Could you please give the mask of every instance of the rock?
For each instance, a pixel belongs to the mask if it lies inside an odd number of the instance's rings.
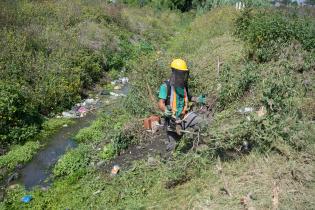
[[[97,162],[96,166],[99,167],[103,166],[105,163],[105,161],[103,160],[98,162]]]
[[[155,166],[159,164],[159,160],[158,160],[153,157],[148,157],[148,160],[147,161],[149,166]]]

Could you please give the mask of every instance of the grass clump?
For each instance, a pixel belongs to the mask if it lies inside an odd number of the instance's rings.
[[[18,164],[22,164],[32,159],[33,155],[37,152],[40,147],[40,143],[37,141],[30,141],[23,145],[17,145],[12,148],[7,154],[0,157],[0,168],[6,168],[10,170],[14,169]]]
[[[91,148],[88,148],[90,147],[83,145],[81,145],[77,148],[73,149],[69,151],[60,159],[58,161],[54,168],[53,172],[54,176],[58,177],[59,176],[72,176],[76,174],[77,175],[82,175],[86,173],[90,158]]]

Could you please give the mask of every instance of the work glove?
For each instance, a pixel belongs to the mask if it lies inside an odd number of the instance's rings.
[[[166,108],[164,114],[165,117],[171,117],[173,113],[172,112],[169,108]]]
[[[200,95],[197,99],[197,103],[205,105],[203,104],[206,104],[206,99],[205,95]]]

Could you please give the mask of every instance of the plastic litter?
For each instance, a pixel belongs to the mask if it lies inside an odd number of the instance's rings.
[[[98,101],[99,100],[91,99],[87,99],[83,102],[87,105],[95,105]]]
[[[250,107],[244,107],[240,109],[238,109],[239,114],[240,113],[243,114],[250,113],[254,111],[254,108]]]
[[[111,176],[115,176],[119,173],[120,169],[119,165],[114,165],[111,171]]]
[[[113,92],[110,92],[110,95],[112,96],[119,97],[123,97],[127,95],[121,93],[121,94]]]
[[[84,113],[88,112],[88,109],[83,106],[79,108],[78,111],[80,113]]]
[[[32,199],[32,195],[26,195],[22,197],[21,201],[24,203],[29,203]]]
[[[66,118],[76,118],[77,116],[75,112],[74,111],[71,111],[67,112],[62,112],[62,116]]]
[[[129,81],[130,80],[126,77],[121,77],[123,78],[119,78],[120,83],[125,84],[127,84]]]
[[[121,86],[116,86],[115,85],[114,90],[120,90],[121,88]]]
[[[68,125],[66,124],[64,124],[63,127],[68,127]]]

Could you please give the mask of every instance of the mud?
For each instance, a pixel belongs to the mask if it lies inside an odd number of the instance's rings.
[[[165,132],[161,131],[157,134],[153,134],[155,135],[150,138],[148,138],[147,142],[143,143],[140,145],[133,145],[131,146],[127,149],[121,152],[117,157],[110,161],[102,167],[102,170],[104,170],[104,172],[109,174],[111,170],[114,165],[119,165],[121,170],[125,171],[131,168],[133,163],[133,161],[145,159],[148,160],[149,157],[155,157],[157,156],[163,158],[167,158],[171,157],[171,153],[166,151],[166,141],[167,137]]]

